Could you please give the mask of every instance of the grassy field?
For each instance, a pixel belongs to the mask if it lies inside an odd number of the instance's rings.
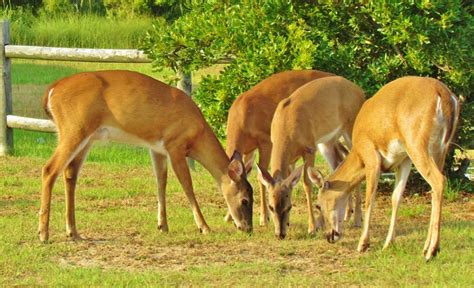
[[[232,225],[224,223],[225,203],[208,174],[199,167],[193,174],[197,197],[206,218],[213,231],[210,235],[201,235],[196,229],[188,203],[174,175],[170,175],[167,197],[170,232],[162,235],[156,228],[156,199],[154,178],[149,163],[121,163],[108,159],[90,159],[85,165],[78,185],[77,206],[78,229],[87,240],[76,242],[67,241],[64,231],[64,199],[61,180],[57,184],[53,194],[50,244],[41,244],[37,238],[37,213],[39,205],[40,171],[45,161],[43,157],[17,157],[2,159],[0,166],[0,230],[0,275],[0,286],[23,285],[81,285],[108,286],[125,285],[140,286],[144,285],[247,286],[334,286],[338,285],[377,286],[450,286],[465,287],[472,286],[474,278],[471,272],[474,260],[474,199],[467,195],[454,202],[446,202],[443,209],[442,250],[438,257],[430,263],[425,263],[421,254],[428,223],[430,207],[428,195],[413,196],[404,200],[400,211],[397,244],[383,253],[381,249],[388,225],[390,198],[384,194],[378,198],[372,232],[372,248],[365,255],[355,252],[360,229],[348,228],[347,234],[341,242],[332,245],[323,240],[321,233],[312,239],[306,235],[306,213],[302,188],[297,185],[288,239],[280,242],[273,237],[273,227],[259,227],[254,219],[255,230],[252,236],[237,232]],[[136,155],[143,162],[144,152]]]
[[[146,33],[150,28],[154,19],[150,17],[144,16],[126,19],[109,19],[100,16],[84,14],[80,15],[71,14],[69,15],[55,16],[47,15],[34,16],[29,13],[19,13],[19,11],[10,14],[6,11],[1,11],[3,18],[8,18],[11,23],[11,44],[22,45],[30,45],[60,47],[104,48],[124,48],[137,49],[141,47],[141,40],[145,37]]]
[[[166,234],[158,232],[156,216],[156,186],[147,152],[142,149],[121,145],[98,145],[93,148],[84,166],[79,180],[76,205],[78,228],[85,240],[76,242],[67,241],[65,233],[63,181],[57,181],[53,194],[49,244],[41,244],[37,237],[37,228],[41,169],[54,148],[56,140],[53,134],[15,130],[15,156],[0,159],[0,286],[90,286],[341,286],[401,286],[472,287],[474,280],[471,270],[474,266],[474,198],[471,194],[460,194],[444,203],[440,253],[434,261],[425,263],[421,253],[428,226],[430,211],[430,195],[420,190],[404,199],[399,216],[398,236],[395,245],[386,251],[381,251],[390,216],[390,196],[386,193],[380,193],[374,215],[371,236],[372,247],[367,253],[359,254],[355,250],[361,230],[348,226],[344,239],[335,244],[328,244],[319,232],[314,239],[306,235],[306,214],[304,193],[299,183],[294,192],[294,205],[288,237],[283,241],[274,239],[272,223],[267,227],[258,227],[258,217],[254,217],[254,232],[251,236],[237,232],[233,226],[223,222],[225,203],[208,173],[199,166],[192,173],[197,198],[206,219],[212,230],[209,235],[201,235],[196,228],[188,202],[176,178],[170,171],[167,195],[170,232]],[[83,70],[108,69],[90,64],[47,63],[24,61],[13,64],[14,98],[14,114],[37,117],[42,115],[39,105],[44,86],[58,78]],[[126,67],[150,74],[148,67]],[[255,171],[249,180],[256,187]],[[255,192],[256,204],[260,200]]]

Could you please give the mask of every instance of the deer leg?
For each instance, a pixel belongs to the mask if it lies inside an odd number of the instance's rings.
[[[331,142],[321,143],[320,142],[317,146],[319,151],[323,156],[329,165],[332,173],[334,171],[342,160],[339,156],[339,154],[336,147],[336,142],[332,141]]]
[[[193,190],[192,181],[188,165],[185,157],[180,152],[180,151],[173,153],[169,150],[171,163],[177,177],[182,186],[191,205],[195,222],[199,229],[204,235],[210,232],[210,229],[206,223],[200,209]]]
[[[365,162],[366,178],[366,190],[365,217],[364,221],[363,230],[357,249],[359,252],[363,252],[367,250],[369,246],[369,234],[370,222],[373,206],[374,208],[376,192],[378,181],[380,174],[380,157],[374,150],[373,155],[367,158],[371,162]]]
[[[352,193],[354,194],[355,202],[354,209],[353,226],[356,227],[361,227],[362,225],[362,203],[361,188],[359,184],[354,190]]]
[[[441,222],[442,195],[444,186],[446,180],[437,163],[441,163],[445,159],[440,159],[446,154],[442,152],[438,159],[434,159],[428,155],[428,150],[421,147],[413,151],[420,151],[417,153],[415,152],[409,153],[414,165],[423,177],[430,185],[432,189],[432,207],[430,221],[427,238],[424,246],[423,253],[426,260],[430,260],[432,257],[436,256],[439,251],[440,228]]]
[[[87,156],[90,146],[88,143],[67,166],[64,171],[65,194],[66,208],[66,232],[67,236],[74,240],[81,240],[81,237],[77,231],[75,217],[75,193],[78,176],[81,168],[84,161]]]
[[[42,170],[42,184],[41,201],[39,215],[39,225],[38,232],[40,241],[45,242],[49,239],[49,221],[50,217],[51,195],[54,184],[59,175],[76,155],[88,144],[90,137],[81,137],[78,132],[74,138],[61,138],[52,156],[45,165]],[[73,205],[72,201],[66,206]],[[72,210],[74,209],[66,208]]]
[[[306,196],[307,201],[308,217],[308,234],[313,236],[315,233],[317,227],[321,227],[323,223],[316,223],[315,220],[312,202],[312,194],[313,190],[312,183],[309,177],[307,172],[309,167],[313,167],[314,165],[315,155],[311,153],[306,153],[304,156],[304,171],[303,175],[304,183],[304,189]],[[319,217],[318,220],[322,220]]]
[[[270,214],[268,208],[266,192],[266,187],[258,180],[260,195],[260,216],[259,223],[261,227],[267,225],[270,219]],[[271,143],[265,143],[260,145],[259,145],[258,149],[259,153],[259,166],[264,169],[268,170],[271,154],[271,150],[272,148]]]
[[[157,213],[158,225],[158,229],[162,232],[168,232],[167,216],[166,211],[166,198],[167,174],[167,156],[162,154],[157,153],[151,150],[150,149],[150,154],[153,166],[154,173],[157,181],[158,191],[158,206]]]
[[[412,163],[408,157],[400,164],[396,173],[395,186],[392,196],[392,212],[390,224],[388,233],[383,249],[385,249],[392,243],[395,238],[395,227],[397,214],[398,210],[407,181],[410,173],[411,165]]]

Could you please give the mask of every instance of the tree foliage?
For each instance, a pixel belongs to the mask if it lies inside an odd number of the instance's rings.
[[[472,120],[473,56],[473,23],[472,6],[459,0],[437,1],[406,1],[402,2],[384,1],[226,1],[225,5],[218,1],[208,1],[204,4],[191,4],[189,12],[171,23],[157,22],[144,43],[144,47],[157,69],[168,67],[183,71],[191,71],[216,64],[220,59],[229,57],[235,60],[217,76],[206,76],[193,95],[214,129],[222,138],[228,108],[237,96],[273,73],[284,70],[312,68],[328,71],[347,77],[364,88],[368,95],[372,95],[382,86],[392,80],[405,75],[418,75],[435,77],[443,81],[458,95],[464,95],[463,124],[458,140],[464,145],[473,146]]]

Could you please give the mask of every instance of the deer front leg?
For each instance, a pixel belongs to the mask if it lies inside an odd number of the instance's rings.
[[[355,203],[353,225],[355,227],[361,227],[362,223],[362,202],[361,189],[360,185],[358,185],[353,192],[355,199]]]
[[[314,162],[315,156],[313,153],[307,153],[304,157],[304,162],[305,160],[304,167],[304,189],[306,196],[307,201],[308,217],[308,234],[312,236],[315,236],[316,226],[312,202],[312,194],[313,190],[312,187],[312,183],[307,172],[309,167],[313,167],[314,166]]]
[[[270,219],[270,215],[268,207],[267,199],[266,194],[266,187],[259,180],[260,202],[260,216],[259,223],[261,227],[267,225]],[[271,150],[272,148],[271,143],[264,143],[259,145],[258,149],[259,153],[259,166],[264,169],[268,171],[268,168],[271,156]]]
[[[90,146],[91,145],[87,145],[68,165],[64,171],[65,194],[66,206],[66,232],[67,236],[73,240],[82,240],[82,238],[77,231],[75,217],[75,193],[77,181],[80,170],[89,150]]]
[[[365,206],[366,210],[365,215],[363,230],[358,246],[357,251],[361,252],[365,252],[369,247],[369,232],[371,216],[373,207],[374,208],[377,185],[380,173],[380,157],[374,150],[372,157],[373,158],[369,158],[370,163],[366,163],[366,201]]]
[[[390,224],[388,233],[383,249],[385,249],[392,243],[395,238],[395,227],[397,214],[398,210],[402,197],[403,193],[405,189],[409,174],[410,174],[411,165],[412,161],[407,157],[400,165],[396,173],[395,188],[392,195],[392,212]]]
[[[354,211],[353,206],[353,197],[352,193],[348,196],[348,200],[345,213],[344,220],[344,221],[349,222],[352,215]]]
[[[169,151],[170,158],[172,165],[174,171],[185,192],[188,199],[191,205],[195,222],[201,233],[206,234],[210,232],[210,229],[205,221],[200,209],[193,190],[192,181],[188,165],[186,159],[178,148],[176,152]]]
[[[158,206],[157,213],[158,225],[158,229],[162,232],[169,232],[167,221],[166,206],[166,197],[167,175],[167,156],[154,152],[150,149],[150,153],[158,188]]]

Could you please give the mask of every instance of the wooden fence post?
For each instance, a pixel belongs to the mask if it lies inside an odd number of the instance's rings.
[[[176,76],[180,79],[177,84],[177,88],[181,89],[183,91],[190,96],[192,95],[192,78],[191,73],[187,72],[189,73],[178,72]]]
[[[179,79],[176,87],[185,92],[188,96],[192,97],[192,78],[191,73],[184,73],[178,70],[177,75],[178,79]],[[192,158],[187,158],[187,160],[189,167],[193,170],[195,170],[195,162]]]
[[[11,76],[11,66],[10,59],[5,56],[5,46],[9,44],[9,22],[5,20],[1,21],[2,30],[0,34],[0,109],[0,156],[5,156],[12,153],[13,149],[13,130],[7,126],[7,115],[12,114],[12,99]]]

